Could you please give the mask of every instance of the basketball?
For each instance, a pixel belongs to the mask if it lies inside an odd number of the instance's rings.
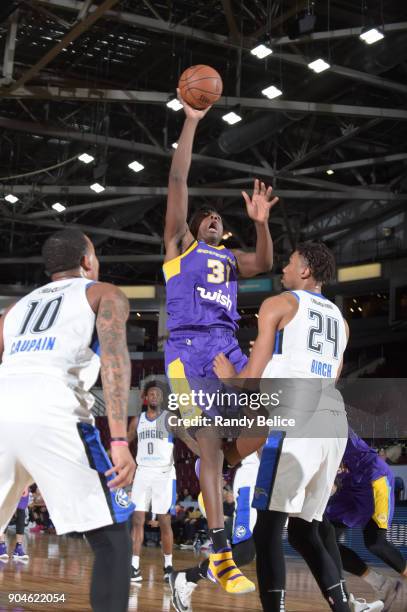
[[[178,85],[181,96],[186,103],[198,110],[203,110],[218,101],[222,93],[223,87],[222,79],[217,71],[212,67],[205,65],[196,65],[188,68],[181,74]]]

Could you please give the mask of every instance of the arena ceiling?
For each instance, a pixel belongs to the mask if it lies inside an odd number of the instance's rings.
[[[247,222],[240,190],[249,186],[256,175],[272,183],[282,202],[273,212],[270,225],[276,246],[277,262],[281,262],[299,238],[326,239],[343,262],[401,256],[407,249],[404,215],[407,197],[407,24],[404,3],[397,0],[320,0],[312,1],[290,0],[159,0],[2,0],[0,8],[0,35],[5,52],[0,87],[0,282],[31,284],[41,281],[40,246],[47,234],[64,225],[81,227],[92,237],[102,258],[102,278],[120,283],[161,281],[163,221],[166,187],[172,149],[180,131],[184,114],[167,108],[166,102],[173,96],[179,75],[188,65],[204,63],[214,66],[224,78],[224,96],[199,126],[189,183],[191,208],[211,201],[223,213],[226,229],[232,233],[227,246],[253,247],[254,232]],[[385,38],[369,46],[358,35],[372,26],[381,27]],[[266,43],[274,52],[261,61],[249,52],[258,43]],[[307,12],[317,16],[312,33],[297,35]],[[321,57],[331,65],[327,71],[315,75],[307,63]],[[240,114],[243,120],[231,128],[221,119],[227,109]],[[270,101],[260,92],[271,84],[283,91],[281,96]],[[145,169],[135,174],[127,165],[136,159]],[[88,165],[76,159],[83,152],[96,158]],[[106,188],[98,195],[89,188],[96,181]],[[51,208],[57,201],[67,208],[60,214]],[[14,204],[4,199],[10,193],[19,199]]]

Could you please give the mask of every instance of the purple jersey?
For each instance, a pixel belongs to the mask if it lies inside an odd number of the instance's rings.
[[[220,326],[235,330],[238,326],[237,322],[240,318],[237,311],[237,280],[238,274],[236,257],[230,250],[223,246],[215,247],[200,241],[194,241],[190,247],[181,255],[165,263],[163,267],[166,284],[168,321],[167,326],[170,331],[182,328]]]

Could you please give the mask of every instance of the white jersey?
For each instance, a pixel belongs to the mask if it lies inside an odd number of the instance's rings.
[[[93,397],[87,392],[95,383],[100,370],[99,347],[95,328],[96,316],[87,300],[86,289],[91,282],[83,278],[67,278],[52,282],[33,291],[15,304],[5,317],[3,334],[4,342],[4,349],[0,372],[0,380],[11,377],[20,379],[31,378],[38,375],[62,381],[72,389],[82,405],[89,410],[93,403]]]
[[[137,430],[138,441],[137,450],[136,462],[138,466],[151,467],[168,468],[174,465],[173,452],[174,446],[173,437],[166,428],[167,412],[163,411],[157,418],[151,420],[147,417],[145,412],[140,414]]]
[[[298,309],[296,314],[283,330],[277,331],[273,356],[267,365],[262,375],[263,378],[312,378],[335,379],[346,347],[347,341],[345,323],[341,313],[337,306],[322,295],[303,290],[291,291],[298,301]]]

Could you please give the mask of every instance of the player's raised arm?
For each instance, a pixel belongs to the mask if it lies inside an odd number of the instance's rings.
[[[126,337],[126,323],[129,313],[129,305],[128,300],[121,290],[111,285],[96,285],[95,291],[101,291],[96,318],[96,325],[101,351],[101,375],[105,402],[111,438],[123,438],[124,444],[119,446],[112,446],[112,458],[113,468],[107,472],[107,475],[117,473],[116,477],[108,483],[110,489],[130,485],[134,476],[135,464],[126,443],[127,437],[127,420],[131,370],[131,366]]]
[[[267,187],[264,183],[255,178],[253,193],[251,198],[246,192],[242,192],[246,205],[248,216],[255,224],[257,238],[255,252],[249,253],[239,250],[233,250],[238,262],[240,275],[244,277],[251,277],[271,270],[273,263],[273,244],[269,229],[268,223],[270,210],[278,203],[278,197],[273,197],[273,191],[271,186]]]
[[[204,117],[209,109],[203,111],[195,110],[182,100],[179,95],[179,98],[183,105],[186,116],[181,134],[178,141],[178,146],[173,155],[169,176],[168,187],[167,205],[164,234],[164,240],[166,252],[165,260],[167,261],[179,255],[186,246],[191,243],[194,239],[187,226],[188,204],[188,192],[187,181],[191,162],[194,137],[199,120]]]

